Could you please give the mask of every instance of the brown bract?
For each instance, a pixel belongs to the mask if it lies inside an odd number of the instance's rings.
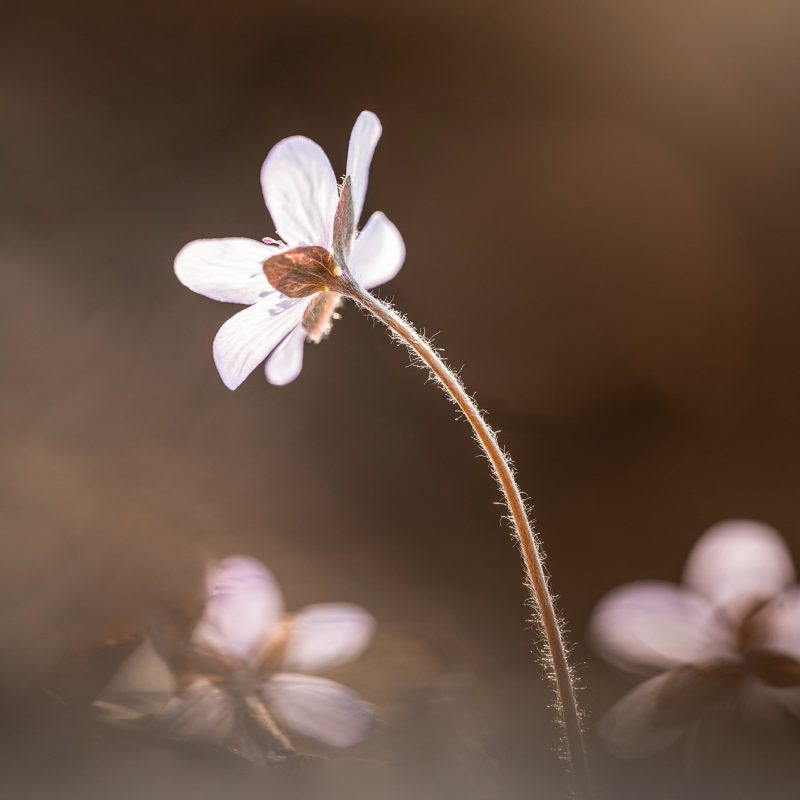
[[[274,256],[263,263],[263,270],[268,281],[273,288],[290,298],[302,298],[338,288],[341,270],[337,265],[332,254],[321,246],[305,246],[291,249]]]
[[[751,650],[745,657],[745,665],[749,673],[754,675],[769,686],[781,688],[796,687],[800,685],[800,662],[791,656],[784,653],[763,649],[765,650]]]
[[[341,268],[346,271],[355,228],[354,210],[352,200],[351,177],[346,175],[341,189],[333,225],[333,249],[334,257]]]

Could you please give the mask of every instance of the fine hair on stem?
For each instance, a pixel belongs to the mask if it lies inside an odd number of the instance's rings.
[[[535,617],[541,636],[542,658],[547,673],[554,685],[557,720],[562,725],[565,755],[570,765],[574,795],[582,800],[592,797],[591,782],[583,739],[581,714],[577,702],[574,679],[568,658],[567,646],[543,564],[543,552],[530,520],[527,507],[516,481],[512,463],[508,455],[500,446],[494,432],[486,422],[482,413],[457,376],[439,355],[433,345],[391,306],[360,287],[350,284],[344,293],[389,329],[395,338],[409,349],[413,356],[426,366],[444,391],[459,408],[471,426],[476,439],[490,463],[508,510],[508,517],[526,569],[526,584],[531,593],[536,612]]]

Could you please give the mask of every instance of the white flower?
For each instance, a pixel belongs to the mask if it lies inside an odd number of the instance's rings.
[[[264,199],[282,242],[267,238],[263,242],[242,238],[206,239],[189,242],[175,258],[175,271],[179,280],[192,290],[216,300],[250,305],[222,325],[213,344],[214,361],[227,388],[236,389],[266,357],[266,377],[273,384],[284,385],[295,379],[301,371],[305,339],[318,341],[327,334],[340,295],[319,285],[306,293],[289,296],[268,283],[264,263],[280,254],[326,259],[336,248],[334,229],[340,200],[336,177],[327,156],[318,144],[300,135],[281,140],[269,153],[260,172]],[[381,132],[380,122],[372,112],[361,112],[350,135],[345,186],[351,189],[351,211],[343,255],[347,264],[340,264],[359,285],[369,290],[386,282],[397,274],[405,258],[405,246],[398,230],[380,211],[372,214],[360,234],[354,239],[367,191],[369,167]]]
[[[597,606],[591,622],[591,632],[597,646],[609,660],[630,671],[659,674],[644,682],[614,706],[601,723],[601,732],[613,751],[622,756],[646,756],[670,745],[705,718],[719,716],[722,709],[740,715],[800,714],[800,592],[789,552],[781,537],[770,527],[754,521],[738,520],[717,524],[702,536],[691,552],[685,568],[683,586],[654,580],[629,584],[612,591]]]
[[[150,641],[134,654],[95,703],[95,708],[116,721],[138,722],[149,719],[161,734],[176,738],[207,740],[231,748],[248,757],[259,758],[264,751],[279,753],[289,745],[283,731],[287,729],[334,747],[348,747],[362,740],[372,723],[372,708],[352,691],[337,682],[311,674],[346,663],[359,655],[371,641],[375,620],[362,608],[349,604],[321,604],[309,606],[292,615],[285,615],[281,592],[272,574],[259,561],[238,555],[221,561],[210,577],[208,598],[201,618],[193,630],[188,653],[168,668]]]

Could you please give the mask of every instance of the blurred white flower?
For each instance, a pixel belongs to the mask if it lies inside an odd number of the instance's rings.
[[[227,388],[234,389],[266,358],[266,379],[281,386],[294,380],[301,371],[305,340],[318,341],[326,335],[341,296],[321,285],[304,285],[301,291],[289,291],[283,283],[273,287],[267,279],[270,258],[283,257],[272,262],[272,270],[335,270],[345,256],[349,276],[366,290],[385,283],[397,274],[405,258],[405,246],[398,230],[380,211],[372,214],[360,234],[354,239],[367,191],[369,167],[382,130],[374,113],[365,111],[359,115],[350,138],[347,162],[348,215],[346,220],[336,220],[340,200],[336,176],[324,151],[314,142],[300,135],[284,139],[272,148],[261,169],[261,182],[265,201],[281,241],[266,239],[261,242],[243,238],[204,239],[188,243],[175,258],[175,271],[179,280],[192,290],[216,300],[250,305],[223,324],[213,343],[214,361]],[[335,231],[338,221],[342,237],[338,243]]]
[[[372,708],[354,692],[337,682],[310,674],[343,664],[357,657],[368,645],[374,630],[374,619],[362,608],[349,604],[321,604],[309,606],[292,615],[285,615],[281,592],[272,574],[258,561],[241,555],[222,560],[209,577],[209,594],[204,611],[191,636],[190,645],[178,669],[161,658],[153,642],[148,641],[129,659],[95,703],[96,711],[117,722],[151,722],[159,733],[172,737],[205,740],[233,749],[247,757],[260,759],[264,752],[279,754],[292,748],[285,733],[286,729],[334,747],[349,747],[363,739],[373,720]]]
[[[710,713],[735,707],[738,713],[765,716],[789,713],[800,716],[800,595],[790,554],[782,538],[772,528],[754,521],[736,520],[716,524],[699,539],[687,561],[682,585],[656,581],[635,582],[611,591],[598,605],[589,626],[595,645],[610,661],[633,672],[660,673],[641,684],[610,710],[599,726],[602,734],[616,755],[631,757],[649,755],[672,744]]]

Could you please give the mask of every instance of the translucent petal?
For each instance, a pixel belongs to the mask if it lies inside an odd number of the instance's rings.
[[[163,734],[170,737],[202,740],[229,747],[238,737],[236,707],[232,696],[205,679],[197,679],[185,690],[172,699],[157,720],[157,729]]]
[[[601,721],[599,729],[610,748],[617,756],[636,757],[648,756],[669,746],[698,721],[719,718],[721,709],[728,709],[740,701],[747,682],[743,677],[740,665],[734,662],[715,662],[696,667],[692,666],[680,667],[648,680],[632,691],[613,707]]]
[[[405,259],[405,246],[401,235],[395,225],[381,212],[375,212],[370,218],[353,245],[348,265],[354,277],[367,289],[373,288],[387,282],[398,273]]]
[[[733,635],[724,620],[718,619],[712,606],[702,597],[675,585],[663,582],[638,582],[623,586],[609,593],[597,606],[590,623],[590,632],[599,650],[610,660],[628,669],[663,668],[728,654]]]
[[[797,687],[788,687],[784,688],[768,686],[762,683],[752,682],[759,693],[755,700],[763,702],[761,706],[757,706],[755,710],[760,711],[762,717],[780,710],[787,711],[795,717],[800,717],[800,692]]]
[[[256,657],[261,647],[277,626],[283,613],[283,599],[277,583],[271,573],[258,561],[242,556],[232,556],[220,562],[214,574],[213,589],[206,604],[203,616],[193,632],[192,642],[196,647],[203,648],[247,662]]]
[[[269,357],[266,362],[265,373],[268,381],[275,385],[285,385],[290,383],[298,377],[302,369],[304,349],[306,340],[306,332],[302,326],[297,326],[284,340]]]
[[[94,710],[106,720],[116,722],[130,722],[156,714],[167,705],[176,687],[176,681],[170,668],[158,653],[152,641],[148,639],[143,642],[123,663],[93,704]]]
[[[734,617],[749,610],[753,605],[776,596],[796,578],[791,557],[784,541],[774,529],[761,523],[747,520],[733,520],[715,525],[702,536],[693,549],[688,559],[684,576],[685,583],[712,600],[717,606],[725,609]]]
[[[305,672],[326,669],[348,662],[361,654],[371,639],[375,626],[374,618],[363,609],[355,605],[341,603],[312,605],[303,609],[293,618],[283,664],[285,669]]]
[[[609,748],[616,756],[630,758],[650,756],[668,747],[680,738],[689,728],[693,721],[691,714],[666,721],[659,718],[660,696],[666,685],[671,679],[671,673],[664,673],[641,684],[630,692],[611,708],[599,723],[599,731]]]
[[[218,301],[248,304],[254,304],[273,291],[267,281],[262,268],[264,262],[284,248],[244,238],[222,238],[192,241],[183,247],[176,257],[174,266],[176,275],[181,283],[196,292]]]
[[[346,747],[354,745],[363,739],[370,727],[373,719],[371,707],[356,694],[338,683],[318,677],[291,673],[283,673],[274,676],[263,685],[264,700],[276,717],[287,726],[300,734],[317,740],[334,747]]]
[[[308,300],[294,300],[274,292],[261,301],[238,313],[228,320],[219,330],[213,344],[214,359],[221,378],[227,387],[232,390],[236,389],[248,376],[281,342],[301,322]]]
[[[273,147],[262,166],[261,180],[265,201],[279,235],[291,247],[317,245],[330,249],[331,245],[334,215],[338,200],[338,190],[336,178],[327,156],[318,144],[302,136],[295,136],[283,140]]]
[[[380,122],[375,114],[369,111],[362,111],[353,127],[349,144],[346,174],[351,177],[354,214],[354,221],[357,228],[361,216],[367,191],[370,165],[377,144],[380,138],[382,130]]]

